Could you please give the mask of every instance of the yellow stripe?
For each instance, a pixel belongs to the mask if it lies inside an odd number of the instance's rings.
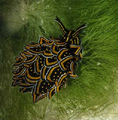
[[[28,55],[32,55],[32,54],[26,51],[25,51],[21,53],[24,53],[22,54]]]
[[[44,52],[43,54],[46,56],[53,56],[53,54]]]
[[[58,21],[59,24],[64,35],[65,32],[66,34],[66,32],[62,24]]]
[[[65,74],[61,79],[59,82],[59,84],[60,86],[62,81],[66,76],[67,78],[67,74]]]
[[[37,83],[37,81],[29,80],[31,79],[27,79],[25,80],[29,83]]]
[[[19,62],[12,65],[15,66],[20,65],[22,62],[23,64],[23,62],[26,57],[24,54],[21,54],[23,58],[22,57],[22,61]],[[21,57],[20,56],[20,58],[21,58]]]
[[[43,99],[45,97],[47,96],[45,95],[42,96],[41,95],[43,94],[38,95],[40,96],[41,96],[41,97],[36,101]]]
[[[46,38],[41,37],[40,39],[40,43],[38,44],[42,44],[44,42],[42,41],[47,42],[50,41],[45,39]]]
[[[56,66],[52,68],[49,72],[47,76],[47,80],[51,82],[55,82],[53,81],[52,81],[50,77],[54,69],[59,68],[59,66]]]
[[[18,85],[23,86],[31,86],[31,84],[25,83],[18,83]]]
[[[79,46],[75,53],[76,55],[80,49],[80,48]]]
[[[24,88],[19,92],[22,92],[27,89],[25,88]]]
[[[50,58],[46,58],[46,65],[48,66],[53,65],[57,63],[57,60],[53,62],[49,62],[48,59]]]
[[[42,71],[42,78],[45,79],[45,76],[46,66],[45,66]]]
[[[79,38],[76,36],[77,45],[79,45]]]
[[[76,78],[78,76],[76,75],[70,75],[70,77],[72,77]]]
[[[77,59],[73,61],[75,62],[78,61],[78,57],[75,56],[74,58]]]
[[[29,79],[33,79],[37,80],[40,79],[40,75],[39,77],[35,77],[34,75],[34,77],[29,74],[29,69],[27,69],[27,76]]]
[[[80,46],[78,46],[70,45],[70,48],[76,48],[77,49],[75,53],[76,55],[79,50],[80,50]]]
[[[39,91],[40,85],[42,81],[41,79],[38,83],[38,85],[36,87],[36,94],[39,94]]]
[[[46,45],[51,45],[55,42],[50,42],[52,43],[46,43]]]
[[[63,69],[66,70],[67,69],[64,65],[64,63],[70,59],[74,58],[73,57],[69,57],[64,60],[60,62],[62,63],[60,63]]]
[[[15,76],[13,77],[18,76],[21,74],[22,74],[22,73],[25,69],[24,67],[20,72],[14,75]]]
[[[69,31],[68,36],[66,40],[67,43],[68,41],[68,40],[72,31]]]
[[[80,56],[82,59],[82,54],[80,52]]]
[[[27,46],[25,46],[26,49],[33,53],[38,54],[41,52],[39,50],[39,52],[32,50]]]
[[[83,28],[80,28],[78,29],[71,35],[75,36],[79,33],[78,32]]]
[[[25,64],[24,63],[24,67],[29,67],[31,65]]]
[[[55,50],[55,46],[56,48],[55,44],[52,48],[52,52],[55,54],[59,53],[56,51]]]
[[[57,45],[62,45],[66,43],[67,42],[60,42],[62,43],[56,42]]]
[[[39,55],[38,58],[36,62],[36,66],[37,72],[41,73],[40,72],[39,65],[38,63],[39,59]]]
[[[28,63],[34,60],[37,56],[35,55],[34,57],[29,60],[27,60],[23,63]]]
[[[62,54],[66,51],[68,51],[68,49],[63,49],[65,50],[62,50],[58,56],[58,59],[61,60],[61,58]]]
[[[57,87],[57,92],[59,92],[59,88],[63,79],[67,77],[67,74],[65,74],[61,79],[59,82],[58,86]]]
[[[34,43],[36,44],[29,44],[25,46],[34,47],[40,45],[39,43]]]
[[[49,94],[49,98],[53,97],[51,95],[52,91],[56,88],[54,87],[50,90]]]

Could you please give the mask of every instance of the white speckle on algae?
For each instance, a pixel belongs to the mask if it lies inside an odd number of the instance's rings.
[[[71,9],[71,7],[68,8]]]
[[[41,20],[41,24],[43,24],[43,20]]]
[[[97,65],[98,66],[102,63],[98,62]]]

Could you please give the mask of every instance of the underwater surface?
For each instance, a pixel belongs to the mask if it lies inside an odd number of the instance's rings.
[[[118,33],[118,1],[116,0],[63,0],[0,0],[0,120],[117,120],[118,116]],[[19,87],[12,87],[13,67],[15,60],[14,58],[18,56],[20,52],[24,51],[24,45],[28,44],[31,42],[37,43],[41,35],[48,39],[52,37],[54,38],[58,38],[58,35],[62,35],[61,31],[58,24],[53,20],[58,16],[68,30],[74,30],[86,22],[87,27],[80,34],[83,50],[83,54],[82,61],[77,63],[76,72],[79,78],[75,79],[68,79],[66,87],[63,87],[59,93],[54,95],[51,99],[45,98],[41,100],[36,103],[33,103],[31,94],[29,93],[24,94],[19,92]]]

